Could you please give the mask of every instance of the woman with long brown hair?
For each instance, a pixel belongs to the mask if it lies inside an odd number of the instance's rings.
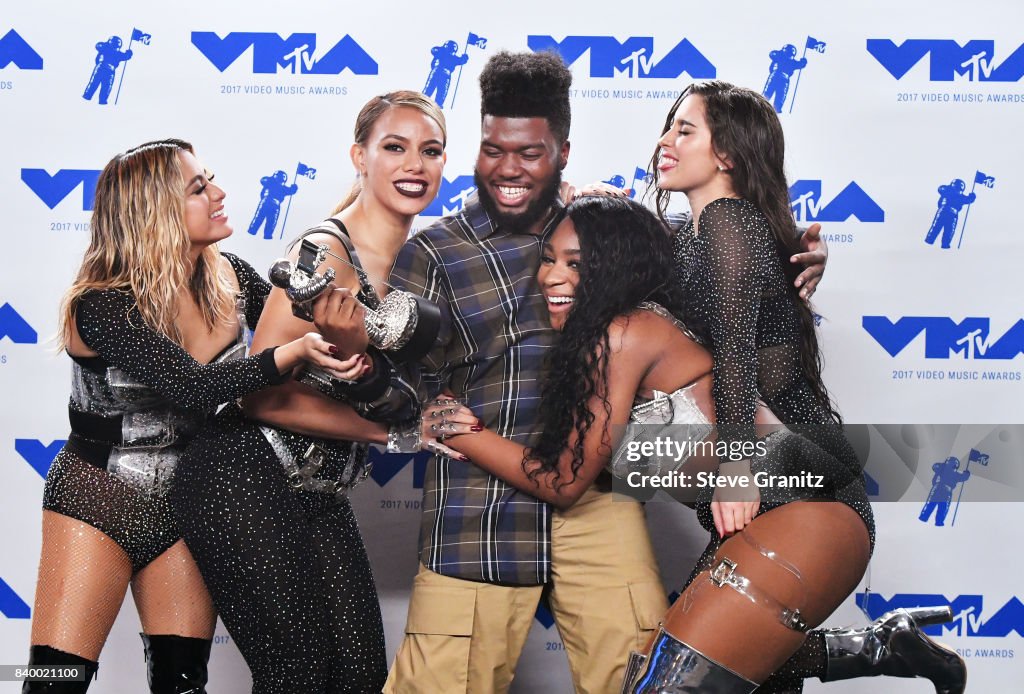
[[[379,351],[361,360],[359,378],[349,382],[326,378],[296,380],[245,398],[242,408],[230,405],[219,414],[213,426],[195,440],[181,463],[172,499],[186,540],[210,590],[216,608],[252,671],[254,693],[380,692],[387,672],[380,611],[370,567],[347,494],[366,475],[367,443],[386,443],[388,426],[362,418],[349,401],[369,401],[390,385],[387,360]],[[318,319],[340,311],[348,317],[362,315],[355,298],[372,307],[386,292],[384,281],[414,219],[435,198],[441,181],[446,138],[444,118],[436,104],[417,92],[399,91],[370,99],[358,116],[350,155],[359,177],[353,191],[329,219],[299,236],[329,250],[319,271],[334,270],[338,289],[325,293],[313,313]],[[253,350],[307,331],[311,324],[293,314],[292,302],[282,289],[273,290],[253,341]],[[337,343],[345,357],[368,351],[364,330],[351,339],[339,334]],[[296,262],[300,248],[294,246],[290,258]]]
[[[246,327],[255,323],[270,287],[244,260],[219,252],[217,243],[232,233],[223,202],[226,194],[199,163],[187,141],[169,139],[143,144],[111,159],[98,178],[90,241],[77,277],[64,297],[58,343],[72,359],[71,435],[48,471],[43,500],[43,541],[33,617],[31,659],[33,665],[77,666],[88,676],[78,682],[28,681],[23,692],[85,692],[96,669],[98,657],[130,584],[140,617],[152,692],[202,692],[216,615],[197,569],[173,519],[166,495],[180,452],[220,404],[285,379],[303,359],[347,372],[357,367],[330,358],[331,347],[316,333],[303,334],[281,346],[244,358]]]

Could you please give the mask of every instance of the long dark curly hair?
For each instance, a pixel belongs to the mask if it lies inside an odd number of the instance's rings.
[[[722,81],[715,80],[695,83],[686,88],[670,109],[662,130],[663,134],[673,127],[676,110],[686,96],[695,95],[702,97],[713,149],[719,155],[730,159],[733,167],[728,171],[735,193],[755,205],[766,217],[772,230],[782,269],[788,280],[787,289],[801,322],[800,360],[802,372],[816,399],[835,422],[842,424],[842,419],[821,378],[822,358],[817,339],[813,314],[793,283],[802,268],[788,259],[800,251],[784,168],[785,141],[782,125],[774,108],[767,99],[755,91]],[[657,165],[660,147],[656,147],[649,167],[657,192],[655,196],[658,215],[664,221],[671,192],[656,187],[659,177]]]
[[[609,346],[608,329],[614,319],[631,313],[645,300],[657,302],[676,315],[680,315],[683,307],[681,292],[673,277],[670,240],[665,227],[652,212],[640,204],[624,198],[604,197],[585,197],[567,206],[566,214],[576,228],[580,247],[579,277],[572,309],[566,319],[560,338],[548,356],[548,374],[543,387],[539,409],[542,433],[523,458],[524,469],[533,480],[542,473],[553,473],[552,486],[556,489],[575,480],[583,459],[583,442],[596,419],[589,406],[595,395],[604,403],[605,411],[611,414],[606,391]],[[572,447],[571,477],[563,480],[557,463],[574,429],[578,437]],[[601,443],[611,452],[610,432],[604,430]]]

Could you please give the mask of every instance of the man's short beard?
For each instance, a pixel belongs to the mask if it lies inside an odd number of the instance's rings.
[[[535,224],[545,218],[554,203],[558,200],[562,178],[560,169],[553,174],[549,184],[542,189],[540,195],[528,205],[524,212],[514,213],[503,213],[499,211],[497,205],[476,169],[474,171],[474,182],[477,188],[478,197],[485,210],[498,228],[508,227],[517,232],[527,232]]]

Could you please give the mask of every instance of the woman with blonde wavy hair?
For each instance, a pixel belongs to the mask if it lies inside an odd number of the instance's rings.
[[[244,399],[242,408],[229,406],[219,413],[213,426],[195,439],[181,463],[172,498],[177,518],[222,619],[252,671],[253,693],[380,692],[387,672],[382,621],[373,577],[348,494],[367,475],[367,443],[387,443],[388,425],[366,420],[348,403],[369,402],[393,385],[388,358],[367,344],[359,301],[373,308],[386,291],[385,279],[416,218],[438,194],[445,157],[446,134],[443,113],[431,100],[417,92],[399,91],[372,98],[358,114],[350,156],[358,176],[355,187],[330,218],[301,234],[293,244],[291,261],[297,261],[299,240],[306,239],[331,251],[318,271],[335,270],[337,289],[327,293],[313,311],[318,323],[332,315],[358,330],[329,332],[344,356],[365,354],[361,377],[348,383],[329,378],[295,380]],[[253,342],[254,349],[302,335],[311,324],[295,316],[285,290],[273,289]],[[411,408],[419,404],[411,390],[407,398]]]
[[[219,405],[284,379],[304,360],[345,373],[352,366],[329,356],[333,348],[315,332],[244,358],[246,325],[255,323],[270,287],[244,260],[218,251],[217,242],[232,234],[223,203],[225,195],[199,163],[189,143],[170,139],[147,143],[112,158],[98,178],[89,245],[75,281],[64,297],[58,344],[73,359],[69,439],[50,467],[44,490],[41,556],[31,635],[31,663],[35,666],[77,666],[81,681],[26,681],[22,692],[75,693],[87,691],[101,650],[130,584],[140,616],[151,692],[203,692],[216,613],[171,514],[167,493],[179,454]]]

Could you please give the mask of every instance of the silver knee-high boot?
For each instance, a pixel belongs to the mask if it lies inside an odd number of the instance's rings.
[[[828,654],[826,675],[821,681],[832,681],[882,675],[908,678],[925,677],[933,683],[937,694],[963,694],[966,684],[966,667],[963,659],[953,651],[938,644],[921,631],[920,627],[949,622],[952,618],[952,611],[948,606],[899,609],[887,613],[866,627],[826,630],[824,634]]]
[[[669,634],[662,627],[657,634],[648,657],[637,653],[631,653],[622,690],[623,694],[749,694],[759,686],[716,662]]]

